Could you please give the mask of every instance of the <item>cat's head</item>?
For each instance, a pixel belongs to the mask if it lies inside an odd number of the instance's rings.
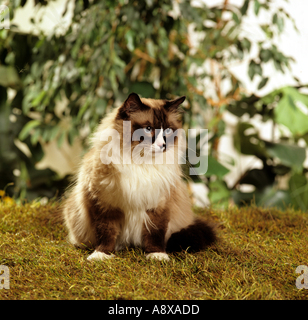
[[[150,99],[141,98],[135,93],[131,93],[123,104],[119,109],[116,118],[116,129],[121,132],[121,125],[124,129],[123,140],[123,149],[125,153],[129,147],[133,159],[140,156],[150,159],[164,153],[169,154],[173,153],[178,150],[179,144],[181,140],[179,135],[181,132],[182,123],[179,117],[179,107],[185,101],[185,96],[172,100]]]

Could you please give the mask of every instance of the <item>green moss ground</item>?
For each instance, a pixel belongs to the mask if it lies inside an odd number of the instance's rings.
[[[308,289],[296,289],[295,282],[299,275],[294,272],[298,265],[308,265],[308,214],[291,210],[285,212],[249,207],[241,209],[233,208],[225,211],[211,210],[197,210],[199,215],[210,216],[218,225],[219,242],[204,252],[194,254],[182,253],[170,256],[170,262],[148,261],[141,249],[129,249],[116,253],[116,259],[100,262],[88,262],[86,258],[89,252],[76,249],[67,242],[67,233],[58,215],[58,204],[52,202],[44,206],[37,203],[31,203],[20,206],[14,203],[0,203],[0,265],[8,265],[10,272],[10,289],[0,289],[0,299],[161,299],[308,299]]]

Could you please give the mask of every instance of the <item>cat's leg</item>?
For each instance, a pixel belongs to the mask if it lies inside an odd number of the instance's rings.
[[[94,224],[95,228],[96,244],[95,250],[86,260],[93,261],[91,260],[99,261],[109,259],[115,256],[111,253],[115,251],[116,241],[120,231],[121,222],[124,216],[121,210],[115,209],[109,209],[108,211],[104,210],[104,211],[97,210],[93,215]]]
[[[155,210],[148,210],[147,213],[152,223],[144,224],[143,231],[143,246],[146,253],[146,259],[152,259],[163,260],[168,261],[169,259],[165,249],[165,237],[168,225],[169,219],[169,214],[168,210],[160,209],[159,208]]]

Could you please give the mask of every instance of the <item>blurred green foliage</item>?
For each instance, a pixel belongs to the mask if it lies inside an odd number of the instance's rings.
[[[0,117],[1,124],[0,163],[0,189],[7,187],[7,191],[12,195],[30,198],[45,196],[52,197],[57,191],[61,193],[67,183],[67,179],[61,179],[51,170],[36,170],[35,165],[44,155],[42,146],[55,140],[60,148],[66,139],[72,146],[76,138],[80,139],[86,150],[88,136],[106,112],[123,101],[131,91],[146,97],[170,99],[185,94],[187,98],[183,120],[185,129],[197,127],[210,129],[208,168],[206,176],[192,177],[196,182],[205,183],[209,189],[209,198],[212,204],[227,205],[232,197],[237,205],[254,201],[259,205],[284,206],[290,204],[304,210],[308,205],[306,168],[302,167],[306,156],[306,148],[298,146],[300,139],[308,143],[308,96],[300,92],[300,86],[282,88],[263,97],[247,96],[243,85],[230,70],[233,63],[248,59],[248,75],[251,80],[258,79],[258,89],[264,88],[269,80],[263,73],[264,67],[271,63],[279,72],[285,72],[293,59],[280,52],[274,42],[284,30],[286,23],[292,23],[296,30],[295,23],[283,7],[276,6],[269,0],[244,0],[242,6],[235,6],[227,0],[216,6],[194,5],[189,1],[147,0],[95,1],[75,0],[72,20],[66,31],[46,36],[43,32],[36,35],[22,33],[12,26],[10,30],[0,30]],[[254,155],[262,161],[264,168],[250,170],[244,173],[233,187],[227,186],[226,176],[234,163],[233,158],[223,164],[219,159],[218,148],[221,136],[225,134],[223,115],[227,110],[238,117],[237,129],[233,137],[235,149],[242,155]],[[288,131],[288,135],[269,141],[262,140],[257,129],[249,120],[256,116]],[[257,17],[263,10],[271,17],[268,23],[256,26],[264,40],[253,43],[254,34],[245,31],[245,20],[250,11]],[[30,158],[18,149],[14,141],[18,138],[27,145],[31,153]],[[277,182],[282,176],[288,179],[288,188],[280,191]],[[240,192],[242,184],[254,185],[255,189],[252,193]],[[18,6],[25,5],[26,1],[14,2],[10,8],[11,17]],[[191,33],[195,33],[198,40],[196,44],[191,43]],[[47,1],[35,1],[35,6],[45,6]],[[58,103],[67,101],[65,108],[58,108]],[[12,99],[9,92],[15,92]]]

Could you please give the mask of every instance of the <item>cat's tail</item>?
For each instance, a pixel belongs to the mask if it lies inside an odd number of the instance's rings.
[[[205,248],[214,243],[217,239],[216,233],[213,225],[204,219],[200,217],[195,217],[194,223],[185,228],[184,228],[177,232],[173,233],[167,242],[166,249],[167,252],[178,252],[183,250],[187,250],[189,252],[196,252],[204,250]]]

